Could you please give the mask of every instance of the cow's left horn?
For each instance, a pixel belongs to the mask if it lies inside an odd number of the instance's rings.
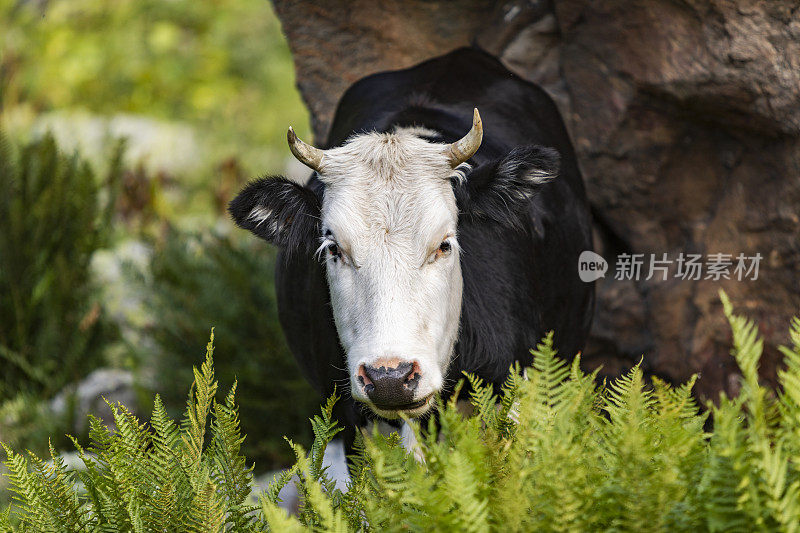
[[[477,108],[474,108],[473,123],[471,130],[461,139],[451,144],[446,148],[446,152],[450,160],[450,164],[454,168],[468,160],[479,148],[481,144],[483,132],[481,119]]]
[[[292,154],[301,162],[310,168],[316,171],[320,171],[324,155],[324,151],[307,144],[298,138],[291,126],[290,126],[287,133],[287,140]]]

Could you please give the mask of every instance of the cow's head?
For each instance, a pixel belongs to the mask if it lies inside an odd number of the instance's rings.
[[[520,223],[529,200],[540,184],[555,174],[559,162],[556,151],[539,147],[522,147],[474,171],[465,162],[478,150],[482,139],[482,124],[476,109],[471,131],[452,145],[432,142],[422,138],[420,129],[397,129],[391,133],[366,133],[354,136],[341,146],[323,151],[301,142],[290,128],[288,138],[292,154],[315,171],[325,186],[322,200],[309,189],[282,178],[267,178],[250,183],[231,204],[230,210],[238,225],[292,253],[315,253],[325,264],[333,312],[341,343],[346,353],[352,396],[383,417],[395,418],[401,410],[410,416],[419,416],[429,409],[433,395],[442,389],[458,334],[463,288],[458,237],[459,211],[511,225]]]

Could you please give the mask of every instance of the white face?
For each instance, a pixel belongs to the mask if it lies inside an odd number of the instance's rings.
[[[380,415],[394,419],[400,411],[416,417],[430,408],[432,395],[441,389],[457,337],[462,297],[462,281],[457,238],[457,209],[450,179],[454,172],[439,144],[430,143],[416,136],[412,130],[399,130],[391,134],[365,134],[355,137],[344,146],[328,150],[319,176],[326,184],[321,221],[323,236],[319,252],[325,261],[336,327],[346,354],[353,398],[367,404]],[[381,404],[370,394],[370,368],[408,368],[411,400],[396,406]]]

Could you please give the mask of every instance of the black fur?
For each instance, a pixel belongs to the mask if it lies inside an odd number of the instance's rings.
[[[528,222],[527,207],[536,193],[550,180],[557,177],[560,157],[556,150],[535,145],[514,147],[505,157],[481,165],[467,174],[466,180],[457,180],[454,187],[457,203],[462,215],[491,220],[504,226],[522,229]]]
[[[473,107],[478,107],[485,127],[482,146],[469,162],[472,167],[465,183],[455,181],[453,187],[460,211],[458,230],[464,286],[461,321],[455,356],[448,371],[445,395],[466,370],[499,387],[513,362],[531,363],[530,351],[547,331],[555,330],[555,344],[567,358],[582,348],[589,330],[594,306],[593,286],[579,281],[576,262],[581,251],[591,249],[591,225],[587,200],[574,152],[559,112],[545,91],[511,73],[495,58],[475,48],[463,48],[405,70],[377,74],[362,79],[349,88],[340,100],[325,148],[341,145],[352,134],[368,131],[389,132],[397,126],[423,126],[438,133],[436,142],[454,142],[471,128]],[[252,183],[230,207],[238,224],[281,247],[275,276],[279,315],[289,345],[305,375],[324,397],[333,393],[335,386],[350,382],[344,355],[335,328],[324,269],[306,242],[316,242],[319,201],[324,195],[324,186],[314,174],[306,189],[284,181]],[[337,416],[345,429],[344,436],[349,448],[357,428],[372,416],[346,395],[337,404]],[[279,220],[276,232],[265,233],[245,220],[257,201],[274,207]],[[555,178],[537,184],[527,178],[536,170]],[[276,192],[291,190],[290,202],[282,204]]]
[[[229,212],[238,226],[250,231],[259,237],[291,253],[306,253],[314,248],[319,236],[320,202],[316,195],[309,189],[281,177],[270,177],[255,180],[249,183],[229,205]],[[268,219],[260,221],[250,216],[256,207],[269,212]]]

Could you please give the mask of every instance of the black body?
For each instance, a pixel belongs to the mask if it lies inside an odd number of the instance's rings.
[[[501,384],[514,360],[528,366],[532,360],[529,351],[549,329],[555,331],[555,345],[564,356],[572,356],[583,347],[590,326],[594,303],[593,285],[581,282],[578,276],[578,255],[591,247],[591,228],[588,204],[573,149],[558,110],[544,91],[507,70],[493,57],[477,49],[463,48],[406,70],[376,74],[358,81],[344,94],[338,106],[326,148],[340,145],[354,134],[371,131],[388,132],[396,126],[422,126],[440,133],[439,142],[453,142],[465,134],[472,125],[472,109],[477,107],[483,120],[484,138],[480,149],[469,162],[474,166],[464,185],[453,184],[459,209],[458,234],[464,284],[462,314],[456,356],[447,374],[449,388],[458,380],[463,370],[475,373],[490,383]],[[349,382],[344,353],[339,343],[330,305],[324,265],[312,255],[314,246],[303,246],[271,234],[263,237],[284,246],[279,254],[276,282],[280,319],[290,347],[309,381],[325,396]],[[561,155],[558,177],[540,186],[518,206],[508,204],[518,199],[512,194],[504,197],[502,187],[521,186],[500,171],[511,155],[530,165],[558,165],[553,152],[542,147],[552,147]],[[345,437],[351,444],[355,426],[363,425],[371,414],[344,394],[337,413],[346,428]],[[253,206],[255,183],[231,204],[231,212],[241,226],[258,233],[244,218]],[[313,211],[324,198],[324,187],[315,174],[304,190],[304,209]],[[314,229],[293,227],[293,240],[300,241]]]

